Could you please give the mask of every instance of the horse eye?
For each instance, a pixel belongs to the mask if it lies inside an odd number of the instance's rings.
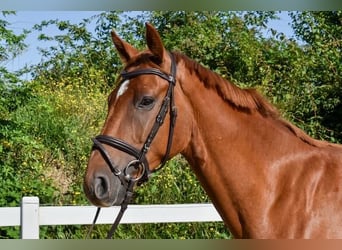
[[[145,109],[150,110],[153,108],[155,101],[155,100],[153,97],[149,96],[144,96],[140,101],[137,106],[137,108],[141,109]]]

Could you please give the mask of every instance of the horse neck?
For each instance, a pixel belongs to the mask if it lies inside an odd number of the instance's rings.
[[[288,143],[299,142],[300,147],[303,141],[294,135],[297,133],[290,130],[297,129],[277,118],[265,116],[257,111],[249,111],[237,108],[218,94],[215,88],[207,88],[199,77],[194,77],[187,68],[180,79],[179,84],[187,100],[193,115],[192,136],[189,146],[184,153],[185,156],[190,156],[187,152],[191,152],[191,157],[190,161],[196,161],[196,165],[206,165],[209,159],[214,158],[210,162],[218,165],[223,164],[225,169],[236,166],[245,165],[250,166],[250,162],[243,159],[253,159],[254,162],[269,162],[270,158],[278,157],[280,153],[274,145]],[[281,154],[284,154],[286,150],[282,150]],[[197,150],[202,153],[196,154]],[[226,84],[232,84],[227,81]],[[290,148],[289,151],[294,151]]]
[[[227,103],[223,98],[218,95],[215,89],[208,89],[199,78],[187,72],[183,74],[179,83],[193,111],[193,119],[191,140],[188,146],[182,153],[188,161],[212,201],[234,235],[240,237],[246,233],[243,227],[244,221],[252,220],[254,206],[264,199],[265,193],[272,177],[272,173],[268,167],[282,157],[302,149],[302,141],[297,138],[277,120],[263,116],[257,112],[251,113],[240,111]],[[282,151],[279,150],[279,144],[283,147]],[[291,143],[291,146],[286,145]]]

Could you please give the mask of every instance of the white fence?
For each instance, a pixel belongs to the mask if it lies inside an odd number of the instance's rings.
[[[91,224],[97,208],[93,206],[40,206],[38,197],[22,197],[21,207],[0,207],[0,226],[21,226],[21,239],[39,239],[39,226],[44,225],[84,225]],[[120,223],[130,224],[141,223],[166,223],[189,222],[213,222],[222,220],[212,204],[179,204],[175,205],[129,205]],[[112,207],[108,208],[102,208],[96,224],[112,224],[121,207]]]

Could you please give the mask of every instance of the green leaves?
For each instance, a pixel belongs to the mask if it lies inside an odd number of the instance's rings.
[[[11,28],[11,24],[5,20],[6,16],[15,14],[15,12],[5,11],[0,12],[0,92],[3,88],[6,92],[6,88],[11,87],[12,83],[16,84],[19,80],[17,72],[10,72],[7,70],[6,63],[18,56],[22,52],[28,47],[24,42],[24,38],[25,39],[28,32],[26,29],[22,34],[16,34]],[[1,105],[1,99],[0,102]]]
[[[110,12],[108,13],[102,13],[84,20],[80,23],[74,24],[67,20],[54,20],[44,21],[40,24],[34,25],[34,30],[42,32],[37,39],[51,42],[52,46],[40,49],[41,53],[43,57],[41,62],[37,65],[32,67],[31,71],[35,80],[40,81],[44,81],[48,80],[48,84],[52,84],[63,81],[67,78],[74,79],[79,79],[82,73],[82,80],[84,85],[89,85],[101,78],[101,83],[105,82],[105,85],[112,86],[115,81],[115,76],[118,71],[119,59],[116,54],[112,51],[112,44],[110,38],[110,32],[112,28],[117,26],[119,19],[118,12]],[[50,35],[43,32],[54,26],[61,33]],[[96,21],[96,27],[94,31],[90,31],[88,26]],[[94,75],[102,74],[101,76],[94,79]]]

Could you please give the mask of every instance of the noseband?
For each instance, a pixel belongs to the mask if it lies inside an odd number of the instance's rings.
[[[171,61],[171,73],[170,75],[163,72],[156,68],[139,69],[130,72],[124,71],[121,74],[122,81],[128,80],[138,76],[147,74],[156,75],[167,81],[169,83],[167,91],[155,120],[155,122],[142,147],[140,150],[126,142],[120,139],[106,135],[99,135],[92,139],[94,144],[92,150],[98,150],[107,164],[114,176],[118,178],[123,186],[126,188],[126,193],[125,198],[121,205],[121,209],[111,229],[108,233],[107,238],[111,238],[125,210],[133,195],[133,188],[136,183],[139,185],[148,181],[150,174],[162,168],[168,159],[171,147],[175,123],[177,115],[177,111],[174,100],[174,87],[176,83],[176,64],[172,54],[170,52],[169,54]],[[153,170],[149,170],[149,165],[146,156],[150,148],[150,146],[158,131],[162,125],[169,110],[170,107],[170,120],[168,140],[166,150],[159,167]],[[113,162],[109,154],[103,145],[104,144],[133,156],[135,160],[130,161],[123,170],[118,169]],[[92,226],[89,231],[87,237],[87,239],[96,221],[100,211],[98,207]],[[130,169],[138,171],[138,176],[130,176]]]

